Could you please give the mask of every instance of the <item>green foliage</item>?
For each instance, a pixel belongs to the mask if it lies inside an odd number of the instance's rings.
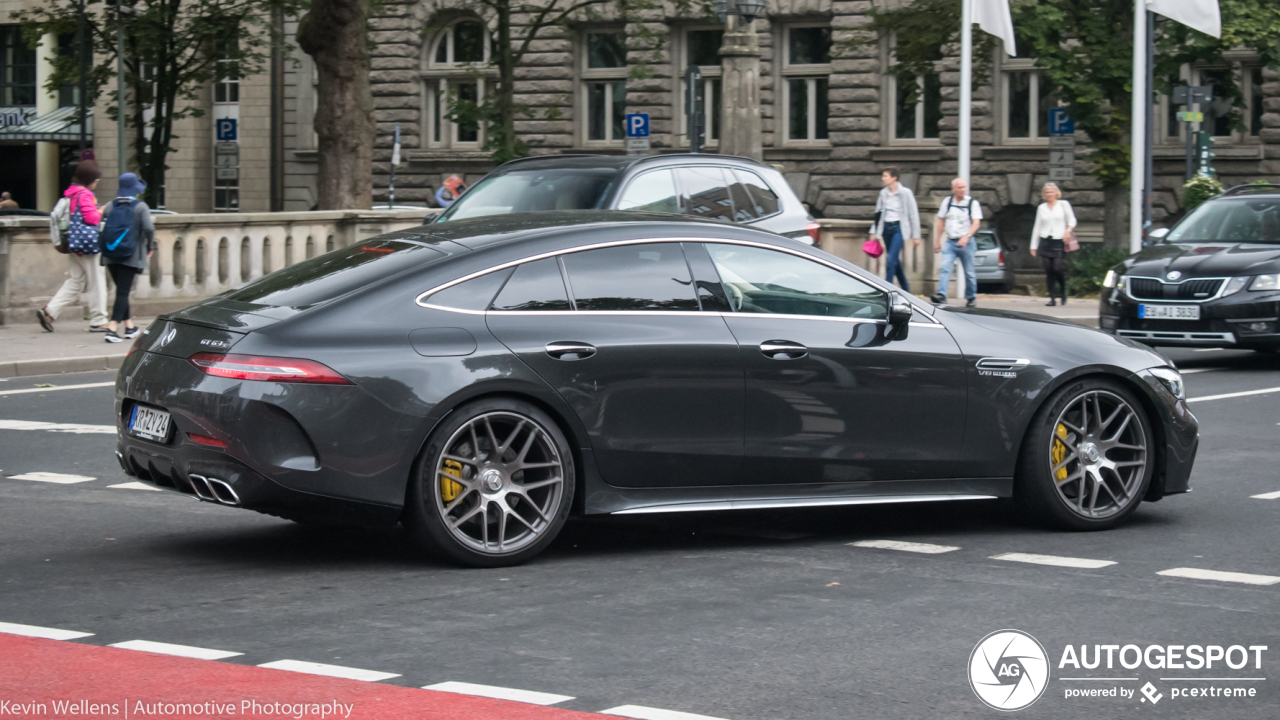
[[[1078,296],[1093,294],[1100,291],[1107,271],[1127,258],[1130,254],[1124,250],[1106,247],[1099,243],[1082,244],[1078,251],[1066,254],[1065,263],[1067,267],[1067,283],[1069,295]]]
[[[1189,212],[1203,202],[1222,193],[1224,189],[1223,185],[1215,178],[1204,175],[1197,175],[1184,184],[1183,206],[1185,211]]]

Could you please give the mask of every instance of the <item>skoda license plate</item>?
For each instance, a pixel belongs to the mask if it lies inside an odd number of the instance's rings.
[[[166,442],[168,435],[170,423],[170,413],[158,409],[135,405],[130,419],[129,430],[132,435],[157,442]]]
[[[1200,307],[1196,305],[1156,305],[1140,304],[1138,316],[1142,319],[1200,320]]]

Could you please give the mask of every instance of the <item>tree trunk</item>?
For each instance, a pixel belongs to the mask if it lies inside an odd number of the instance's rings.
[[[1104,188],[1104,245],[1109,248],[1129,250],[1129,204],[1130,190],[1127,184]]]
[[[372,153],[375,137],[368,45],[368,18],[371,0],[313,0],[310,11],[300,20],[296,39],[300,48],[314,59],[318,71],[317,108],[313,122],[319,141],[318,156],[318,205],[321,210],[348,209],[366,209],[372,206]]]
[[[498,105],[500,116],[499,124],[503,144],[501,150],[504,161],[512,159],[516,156],[514,85],[514,71],[515,59],[512,47],[511,30],[511,11],[509,3],[500,3],[500,10],[498,18],[498,39],[499,49],[498,60],[499,72]],[[535,29],[529,29],[525,32],[535,32]]]

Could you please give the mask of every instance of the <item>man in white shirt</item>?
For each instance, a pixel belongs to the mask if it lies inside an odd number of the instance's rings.
[[[946,304],[946,294],[954,261],[959,258],[965,277],[966,307],[974,307],[976,303],[977,285],[975,263],[976,244],[973,238],[980,226],[983,216],[979,202],[966,194],[967,185],[964,179],[957,178],[952,181],[952,194],[941,204],[937,215],[934,251],[941,253],[941,265],[939,273],[939,289],[932,299],[936,304]]]
[[[921,226],[918,207],[912,191],[899,183],[899,169],[891,166],[883,170],[881,179],[884,186],[879,194],[876,206],[877,220],[871,231],[871,239],[880,239],[886,250],[886,278],[892,282],[896,278],[904,291],[911,292],[901,260],[901,254],[907,239],[913,240],[916,247],[921,244]]]

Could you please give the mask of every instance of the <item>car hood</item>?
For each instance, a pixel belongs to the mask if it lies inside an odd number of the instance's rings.
[[[1207,242],[1182,244],[1164,243],[1148,247],[1124,262],[1124,274],[1162,278],[1175,271],[1179,272],[1183,278],[1266,274],[1280,272],[1280,245],[1268,244]]]

